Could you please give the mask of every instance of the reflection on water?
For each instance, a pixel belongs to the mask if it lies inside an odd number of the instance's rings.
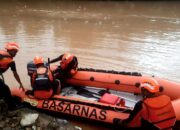
[[[80,67],[102,68],[112,70],[138,71],[144,74],[153,75],[172,80],[179,81],[180,77],[180,65],[180,57],[178,52],[180,49],[180,6],[179,2],[125,2],[77,1],[47,1],[19,1],[13,0],[10,2],[0,2],[0,38],[1,42],[0,47],[2,48],[5,42],[10,41],[15,41],[19,42],[21,46],[21,50],[16,58],[18,70],[25,86],[29,87],[29,79],[27,75],[26,66],[27,62],[31,60],[36,55],[40,55],[46,58],[53,58],[67,51],[71,52],[78,56]],[[7,79],[13,79],[11,80],[7,80],[8,84],[12,85],[16,84],[10,71],[5,75]]]

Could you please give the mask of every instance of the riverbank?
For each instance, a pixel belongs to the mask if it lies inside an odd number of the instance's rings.
[[[53,130],[82,130],[81,128],[72,124],[68,121],[64,119],[59,118],[47,115],[43,113],[37,112],[39,111],[32,110],[28,108],[24,108],[11,112],[7,112],[7,108],[5,103],[1,100],[0,101],[0,130]]]

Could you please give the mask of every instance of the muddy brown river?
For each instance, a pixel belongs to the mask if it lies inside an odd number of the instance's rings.
[[[18,1],[14,0],[8,1],[4,0],[0,2],[0,48],[2,49],[5,43],[9,41],[15,41],[19,43],[21,47],[21,49],[17,56],[15,57],[16,65],[24,86],[28,88],[30,87],[30,83],[26,67],[27,63],[32,60],[34,56],[39,55],[45,58],[54,58],[65,52],[70,52],[74,54],[78,57],[79,67],[83,67],[101,69],[123,71],[136,71],[146,75],[154,75],[163,78],[175,81],[180,82],[180,2],[176,1],[171,2],[155,1],[144,2],[111,1],[72,1],[50,0],[22,0]],[[104,126],[97,126],[87,123],[75,123],[87,130],[98,130],[100,129],[105,130]],[[10,86],[18,86],[10,70],[5,75],[6,83]]]

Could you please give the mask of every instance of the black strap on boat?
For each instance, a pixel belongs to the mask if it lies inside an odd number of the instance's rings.
[[[99,100],[101,98],[97,95],[95,95],[91,93],[87,92],[83,92],[79,91],[81,92],[77,92],[77,94],[88,98],[94,98]]]
[[[96,69],[90,68],[78,68],[78,71],[84,71],[97,72],[107,73],[114,74],[126,75],[135,76],[142,76],[142,74],[138,72],[129,72],[121,71],[107,70]]]
[[[88,93],[90,93],[98,96],[102,96],[106,93],[110,93],[108,89],[104,90],[106,89],[99,90],[102,91],[103,90],[105,92],[101,92],[99,93],[98,91],[98,93],[90,91],[81,86],[77,86],[79,87],[75,87],[74,89],[81,93],[85,93],[83,92]]]
[[[123,108],[122,106],[122,108],[109,106],[102,106],[102,105],[89,102],[77,101],[69,99],[55,98],[51,98],[46,101],[51,100],[56,100],[64,102],[69,102],[75,104],[79,104],[89,106],[96,107],[100,109],[107,110],[118,111],[124,113],[129,113],[133,110],[127,108]]]
[[[142,76],[141,73],[135,72],[123,72],[125,71],[120,72],[112,70],[111,71],[107,70],[103,70],[88,68],[78,68],[78,71],[84,71],[95,72],[99,72],[113,74],[125,75],[138,76]],[[140,85],[140,83],[138,82],[134,84],[127,84],[123,83],[118,79],[115,80],[111,82],[102,81],[96,80],[96,78],[92,76],[87,79],[80,79],[72,77],[70,78],[73,79],[81,81],[89,81],[102,83],[111,84],[121,85],[132,86],[136,86],[138,88]]]

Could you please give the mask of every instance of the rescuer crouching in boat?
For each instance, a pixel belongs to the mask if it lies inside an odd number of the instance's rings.
[[[31,77],[31,85],[33,89],[31,94],[33,94],[35,98],[42,99],[47,99],[51,97],[55,94],[59,94],[60,92],[60,82],[58,80],[54,80],[54,78],[52,74],[52,73],[48,67],[48,66],[45,65],[44,60],[42,57],[38,56],[36,56],[33,61],[36,67],[36,71],[34,71]],[[29,94],[30,92],[31,91],[27,91],[26,94]]]
[[[64,82],[66,78],[67,78],[71,77],[76,74],[78,66],[78,62],[77,57],[72,54],[68,53],[65,53],[56,58],[51,60],[50,63],[60,62],[60,66],[59,64],[55,70],[53,70],[53,74],[55,78],[60,80],[61,81],[61,85],[64,86],[65,82]]]
[[[128,129],[133,129],[152,130],[172,130],[173,127],[176,121],[176,118],[174,110],[171,102],[170,97],[169,97],[165,95],[161,95],[158,93],[162,91],[162,87],[160,87],[158,83],[153,79],[151,79],[144,82],[140,85],[141,91],[141,93],[143,97],[143,101],[139,101],[135,106],[128,119],[123,120],[115,119],[114,118],[114,123],[115,125],[119,125],[119,129],[123,127],[125,129],[130,128]]]

